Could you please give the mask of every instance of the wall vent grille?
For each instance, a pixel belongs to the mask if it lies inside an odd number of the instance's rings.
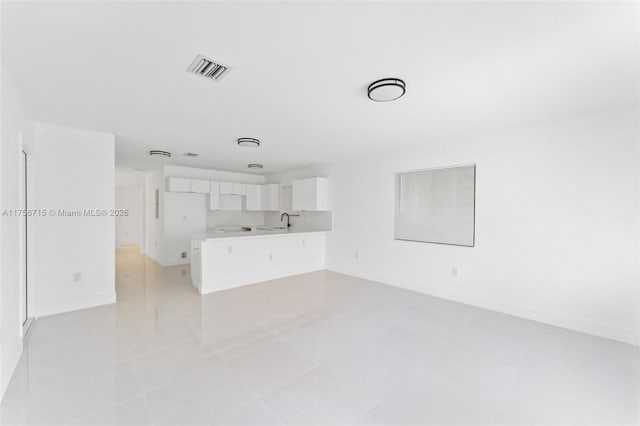
[[[187,71],[193,74],[198,75],[213,81],[220,81],[233,68],[207,58],[202,55],[198,55],[187,69]]]

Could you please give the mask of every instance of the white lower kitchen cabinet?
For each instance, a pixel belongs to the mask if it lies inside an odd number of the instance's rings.
[[[287,233],[251,236],[199,238],[192,240],[192,273],[193,285],[204,294],[273,279],[325,269],[325,232],[292,232]]]
[[[201,282],[201,270],[202,272],[201,263],[201,248],[202,240],[191,240],[191,276],[193,285],[198,289]]]

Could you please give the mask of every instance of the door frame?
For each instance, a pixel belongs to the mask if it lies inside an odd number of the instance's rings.
[[[21,134],[19,157],[19,170],[20,174],[19,183],[19,197],[20,209],[24,209],[24,216],[21,218],[19,227],[20,259],[20,323],[22,330],[23,340],[27,339],[35,318],[35,312],[33,280],[29,271],[31,267],[30,258],[31,245],[29,243],[31,236],[31,223],[28,211],[30,204],[30,193],[29,189],[30,183],[29,175],[31,174],[29,167],[29,160],[30,156],[23,146]]]

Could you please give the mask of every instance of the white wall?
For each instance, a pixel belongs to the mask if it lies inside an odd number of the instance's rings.
[[[22,322],[24,295],[20,284],[23,277],[21,255],[24,249],[24,242],[20,232],[22,217],[6,215],[0,215],[0,346],[0,400],[3,395],[22,352],[22,341],[23,337]],[[29,131],[29,124],[21,97],[11,77],[3,65],[1,79],[1,135],[0,158],[0,207],[4,210],[20,208],[20,180],[21,142]]]
[[[442,297],[609,338],[639,344],[640,287],[638,266],[639,240],[638,109],[587,115],[551,123],[511,129],[495,134],[458,141],[424,141],[422,146],[268,177],[285,184],[292,179],[317,175],[329,177],[333,219],[333,233],[328,236],[327,268]],[[472,248],[393,240],[394,173],[407,170],[477,163],[476,247]],[[454,267],[458,269],[458,277],[451,274]]]
[[[32,261],[35,269],[34,279],[37,290],[37,314],[41,316],[115,302],[115,270],[114,257],[115,219],[110,215],[95,217],[88,216],[64,217],[47,215],[34,217],[30,230],[34,238],[34,253]],[[62,209],[74,210],[95,209],[115,209],[114,152],[114,135],[106,134],[44,124],[36,124],[34,132],[35,142],[29,167],[29,178],[32,182],[33,208],[48,211]],[[76,273],[81,273],[80,281],[74,281]]]

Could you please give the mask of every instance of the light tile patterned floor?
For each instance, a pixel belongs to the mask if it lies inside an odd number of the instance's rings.
[[[201,297],[190,284],[188,267],[163,268],[131,249],[121,249],[117,256],[117,281],[118,303],[39,319],[0,409],[2,424],[259,425],[331,425],[554,424],[639,424],[640,352],[635,347],[427,296],[333,272],[319,272],[281,279]]]

